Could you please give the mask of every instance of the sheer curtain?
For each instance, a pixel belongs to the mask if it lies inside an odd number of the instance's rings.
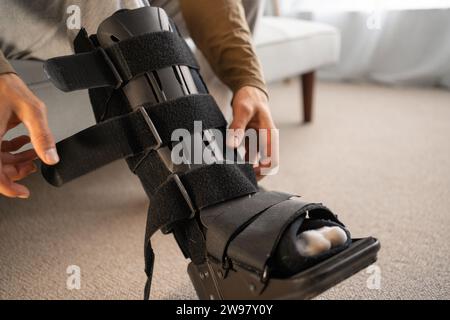
[[[356,80],[371,80],[391,84],[401,84],[424,85],[428,86],[439,85],[450,87],[450,0],[435,1],[431,0],[359,0],[355,1],[345,0],[280,0],[281,13],[285,15],[307,17],[313,20],[331,24],[340,30],[342,38],[341,60],[338,64],[321,72],[321,77],[331,79]]]

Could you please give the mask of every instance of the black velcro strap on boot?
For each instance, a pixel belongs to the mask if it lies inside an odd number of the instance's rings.
[[[213,164],[192,170],[182,175],[173,175],[163,184],[158,189],[150,200],[150,204],[146,235],[148,241],[156,231],[162,228],[169,229],[170,225],[185,220],[192,219],[196,213],[204,208],[223,202],[254,193],[258,191],[254,177],[253,167],[250,165]]]
[[[140,156],[130,157],[127,161],[129,166],[139,178],[144,189],[149,198],[153,195],[159,186],[164,183],[167,179],[172,173],[162,158],[160,154],[155,150],[151,151]]]
[[[195,58],[184,40],[174,33],[165,31],[145,34],[121,41],[105,50],[99,47],[91,52],[49,59],[44,63],[44,69],[56,87],[65,92],[100,87],[111,87],[118,88],[124,83],[136,76],[144,73],[176,65],[184,65],[194,68],[198,68]]]
[[[106,49],[107,52],[116,64],[120,73],[126,81],[134,77],[145,72],[152,71],[176,65],[183,65],[195,68],[199,67],[190,49],[184,40],[175,33],[168,31],[162,31],[140,35],[120,42]]]
[[[157,149],[171,142],[171,136],[174,130],[183,128],[193,133],[195,121],[202,121],[202,130],[225,127],[227,123],[211,95],[190,95],[153,106],[147,106],[137,111],[107,120],[84,130],[58,143],[57,147],[61,160],[57,165],[50,167],[43,165],[43,175],[49,183],[59,186],[75,178],[79,177],[113,161],[143,152],[148,149]]]
[[[327,209],[320,204],[302,202],[297,198],[293,198],[285,201],[273,206],[260,215],[239,234],[231,243],[227,251],[227,255],[232,261],[250,268],[261,273],[265,270],[268,261],[273,254],[286,228],[295,220],[299,218],[304,219],[308,211],[312,211],[316,209],[320,209],[325,212]],[[335,217],[330,211],[328,215],[322,215],[334,220]]]
[[[92,88],[107,87],[119,88],[124,81],[104,49],[98,48],[91,52],[59,57],[47,60],[44,64],[44,70],[55,86],[62,91],[67,92]]]
[[[259,192],[250,197],[244,197],[225,203],[210,207],[201,212],[201,219],[203,223],[207,228],[206,240],[208,253],[215,258],[223,262],[228,244],[233,240],[235,236],[249,224],[256,216],[272,206],[284,201],[292,197],[290,194],[278,192]]]
[[[197,223],[186,223],[195,216],[197,211],[215,204],[257,192],[257,185],[252,165],[217,165],[213,164],[189,171],[181,176],[174,174],[160,187],[151,199],[148,213],[145,240],[145,270],[147,277],[144,293],[144,299],[149,300],[154,260],[154,254],[151,244],[151,238],[156,231],[171,224],[184,223],[181,227],[189,234],[189,242],[186,246],[194,263],[202,263],[203,255],[205,248],[204,240]]]
[[[154,265],[155,255],[150,240],[149,240],[145,242],[144,247],[144,251],[145,273],[147,277],[147,279],[144,290],[144,300],[149,300],[151,287],[152,282]]]

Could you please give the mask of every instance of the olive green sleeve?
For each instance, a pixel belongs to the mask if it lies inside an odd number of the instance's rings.
[[[267,90],[262,73],[261,67],[253,46],[251,33],[245,17],[245,13],[241,1],[237,0],[180,0],[181,10],[192,39],[208,61],[216,75],[234,92],[245,86],[253,86],[259,88],[267,94]]]

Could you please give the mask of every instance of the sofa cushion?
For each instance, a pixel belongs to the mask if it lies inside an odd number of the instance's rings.
[[[338,31],[333,27],[324,24],[283,17],[264,17],[261,21],[255,36],[255,41],[256,51],[261,61],[264,70],[264,74],[267,82],[272,82],[305,73],[337,62],[339,57],[340,45],[340,36]]]

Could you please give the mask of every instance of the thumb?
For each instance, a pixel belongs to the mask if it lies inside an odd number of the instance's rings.
[[[231,148],[238,148],[241,144],[245,136],[245,130],[248,124],[251,119],[251,112],[247,108],[239,106],[235,106],[233,109],[233,120],[229,128],[227,136],[227,146]]]
[[[27,128],[30,134],[31,142],[39,158],[45,163],[49,165],[53,165],[59,162],[59,157],[56,148],[54,138],[48,126],[45,104],[39,103],[37,105],[28,108],[24,113],[22,121]]]

